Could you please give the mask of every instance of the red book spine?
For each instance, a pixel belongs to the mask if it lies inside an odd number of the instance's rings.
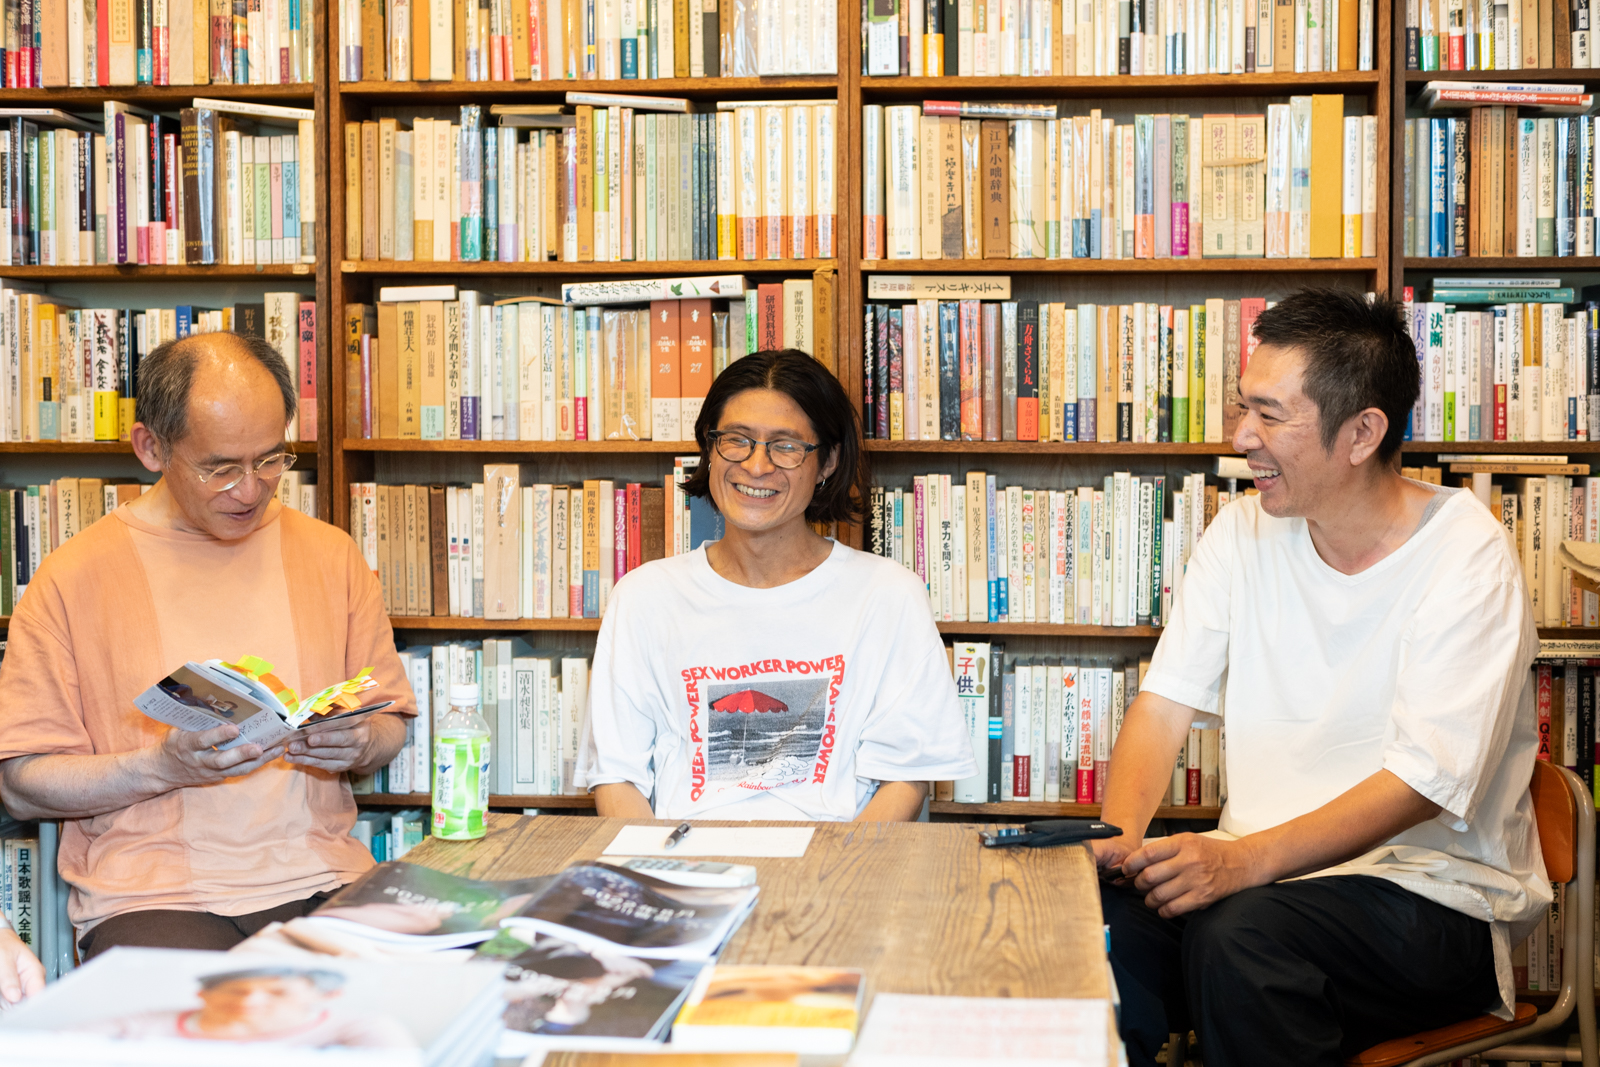
[[[299,439],[303,441],[316,441],[318,437],[316,373],[316,304],[311,301],[302,301],[299,306]]]
[[[1018,799],[1031,799],[1031,755],[1014,755],[1014,797]]]
[[[981,359],[979,302],[975,300],[961,300],[958,306],[958,341],[960,396],[960,439],[965,440],[981,440],[983,436],[982,418],[983,374]]]
[[[628,571],[628,535],[629,531],[628,510],[628,494],[625,488],[613,488],[614,500],[613,535],[614,547],[614,581],[620,580]]]
[[[758,349],[763,350],[782,349],[782,283],[758,285]]]
[[[587,440],[587,398],[583,396],[574,397],[574,417],[575,421],[574,432],[575,439],[581,441]]]
[[[1201,770],[1197,767],[1186,768],[1186,804],[1192,806],[1197,806],[1201,804]]]
[[[640,483],[629,483],[626,488],[627,523],[626,544],[626,570],[630,572],[640,566],[642,561],[642,497]]]
[[[371,388],[372,335],[363,335],[361,339],[361,435],[363,439],[370,439],[373,435],[372,419],[373,415]]]
[[[1551,720],[1553,689],[1553,674],[1552,665],[1539,663],[1536,667],[1537,676],[1536,695],[1536,716],[1538,743],[1537,758],[1547,762],[1552,760],[1551,733]]]

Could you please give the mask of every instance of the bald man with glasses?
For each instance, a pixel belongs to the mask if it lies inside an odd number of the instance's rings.
[[[372,857],[349,833],[356,814],[346,772],[366,773],[389,762],[403,746],[415,703],[396,654],[379,584],[348,534],[277,503],[277,481],[296,461],[284,437],[295,403],[291,373],[275,350],[260,339],[215,332],[163,344],[141,361],[132,444],[138,460],[161,477],[153,488],[52,551],[15,610],[0,679],[0,802],[18,819],[63,819],[59,869],[72,888],[68,909],[86,958],[117,945],[227,949],[268,923],[302,915],[373,864]],[[393,712],[270,748],[247,744],[220,751],[237,726],[187,733],[158,723],[133,708],[132,699],[183,662],[258,655],[296,692],[313,692],[371,665]]]

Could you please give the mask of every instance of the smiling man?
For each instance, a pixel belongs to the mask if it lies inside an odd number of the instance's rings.
[[[161,345],[141,363],[132,447],[143,465],[163,476],[151,490],[80,533],[50,555],[15,610],[0,682],[0,799],[14,817],[64,819],[59,866],[72,888],[69,910],[86,957],[123,945],[225,949],[272,921],[298,916],[372,865],[371,855],[348,835],[356,813],[344,772],[363,772],[391,760],[406,738],[403,715],[415,714],[376,582],[347,534],[277,504],[276,481],[294,460],[283,437],[294,399],[289,370],[266,342],[230,334],[205,334]],[[260,655],[297,692],[315,691],[372,665],[382,699],[395,700],[394,712],[264,751],[250,744],[216,750],[239,732],[233,724],[194,734],[171,729],[137,712],[131,700],[183,661]]]
[[[1260,492],[1224,508],[1195,548],[1169,625],[1115,743],[1103,812],[1125,835],[1093,844],[1107,884],[1102,895],[1130,1065],[1150,1066],[1169,1031],[1197,1030],[1207,1067],[1337,1067],[1345,1057],[1380,1041],[1491,1011],[1506,1015],[1512,994],[1509,947],[1527,934],[1551,896],[1538,848],[1528,787],[1536,750],[1530,666],[1538,644],[1518,563],[1500,526],[1469,492],[1410,482],[1396,470],[1400,442],[1419,388],[1415,351],[1394,302],[1327,290],[1305,290],[1266,310],[1254,325],[1259,344],[1241,378],[1242,417],[1233,446],[1248,456]],[[1190,725],[1221,719],[1226,735],[1228,797],[1217,833],[1144,839]]]

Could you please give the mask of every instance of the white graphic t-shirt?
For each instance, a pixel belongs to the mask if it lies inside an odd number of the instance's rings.
[[[825,562],[797,581],[770,590],[745,587],[722,578],[710,566],[704,549],[646,564],[617,583],[608,607],[596,648],[579,781],[590,786],[629,781],[651,800],[657,817],[846,820],[858,815],[881,781],[954,780],[976,773],[972,745],[924,587],[913,573],[891,561],[836,543]]]

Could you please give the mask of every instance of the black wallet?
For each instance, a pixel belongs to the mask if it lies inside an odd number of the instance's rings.
[[[1018,846],[1039,848],[1119,836],[1123,831],[1118,827],[1098,820],[1086,819],[1038,820],[1020,828],[1004,828],[991,832],[984,831],[979,834],[983,846],[988,848]]]

